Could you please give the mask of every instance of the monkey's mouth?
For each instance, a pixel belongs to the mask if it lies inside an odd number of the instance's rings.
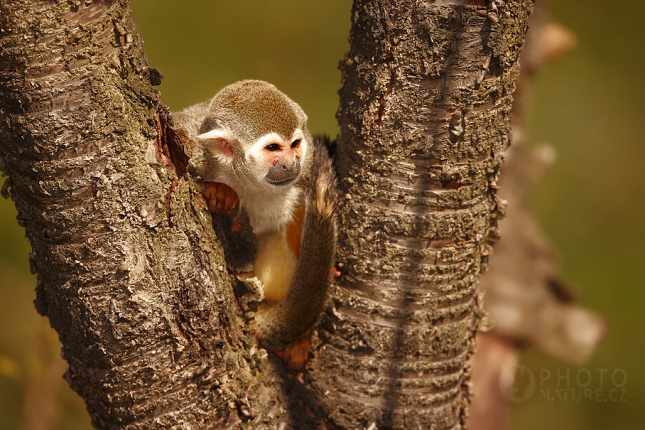
[[[266,178],[267,182],[273,185],[280,186],[288,184],[292,182],[296,179],[298,175],[296,175],[292,177],[280,178],[274,178],[267,176]]]

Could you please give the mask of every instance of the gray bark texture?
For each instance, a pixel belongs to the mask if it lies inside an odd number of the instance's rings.
[[[518,59],[532,6],[532,1],[510,1],[499,7],[499,14],[473,6],[411,1],[354,1],[349,52],[341,66],[344,81],[339,118],[341,129],[337,152],[341,201],[339,213],[339,258],[346,271],[333,292],[334,312],[323,322],[317,360],[310,365],[311,384],[325,402],[339,405],[330,417],[339,427],[418,428],[463,428],[470,396],[468,359],[474,349],[474,336],[483,314],[474,288],[498,234],[497,221],[502,212],[496,193],[496,179],[509,138],[512,96],[519,69]]]
[[[32,268],[38,275],[35,305],[59,334],[68,368],[65,379],[84,398],[96,428],[435,428],[463,428],[470,398],[468,361],[483,313],[474,288],[497,236],[497,220],[503,212],[496,195],[496,176],[509,140],[511,100],[532,0],[497,2],[497,9],[451,2],[356,0],[352,11],[351,48],[341,66],[344,83],[339,114],[341,130],[336,157],[340,176],[339,255],[344,275],[332,289],[332,302],[314,335],[314,357],[303,374],[289,375],[276,358],[257,348],[244,317],[246,302],[230,274],[197,184],[185,172],[190,143],[172,128],[172,121],[153,86],[159,74],[148,67],[128,1],[0,1],[0,168],[10,179],[12,196],[33,249]]]
[[[229,402],[238,397],[238,389],[249,381],[249,356],[243,346],[224,257],[193,182],[182,179],[185,164],[168,145],[164,110],[150,81],[156,74],[148,68],[128,2],[2,1],[0,8],[0,102],[2,107],[0,131],[0,157],[3,171],[12,181],[11,193],[32,248],[32,268],[38,275],[35,306],[59,334],[63,355],[69,365],[65,377],[73,389],[83,397],[96,428],[134,428],[203,427],[225,417]]]

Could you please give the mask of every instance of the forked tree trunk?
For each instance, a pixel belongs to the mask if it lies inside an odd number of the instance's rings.
[[[217,428],[243,423],[246,428],[274,428],[284,422],[294,428],[431,428],[462,428],[469,398],[467,361],[482,313],[473,289],[494,241],[500,208],[495,191],[496,174],[509,139],[509,114],[518,59],[532,2],[528,0],[497,2],[497,9],[437,2],[356,0],[352,12],[351,49],[342,66],[341,129],[337,158],[343,196],[340,209],[340,258],[344,272],[315,338],[316,354],[303,377],[288,376],[276,361],[255,347],[197,186],[185,172],[184,140],[175,133],[151,83],[158,75],[147,65],[128,1],[58,2],[1,0],[0,5],[0,167],[12,180],[11,194],[33,249],[32,267],[38,274],[36,306],[58,332],[69,367],[66,380],[85,400],[94,425],[101,428]]]

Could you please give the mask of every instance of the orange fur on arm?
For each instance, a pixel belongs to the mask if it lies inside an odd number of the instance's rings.
[[[300,207],[295,210],[292,221],[287,228],[287,239],[289,247],[296,257],[299,258],[302,232],[304,220],[305,211],[305,207]]]

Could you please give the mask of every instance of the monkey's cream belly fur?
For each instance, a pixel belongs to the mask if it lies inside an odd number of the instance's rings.
[[[276,233],[267,234],[258,238],[258,252],[254,264],[254,272],[256,277],[263,283],[265,299],[277,302],[283,300],[286,296],[289,290],[296,269],[297,259],[295,255],[289,247],[285,229]]]
[[[287,227],[293,220],[293,216],[296,206],[302,203],[303,193],[296,185],[289,185],[288,191],[275,194],[266,189],[262,196],[257,193],[253,195],[242,195],[240,204],[248,213],[250,222],[258,242],[257,256],[254,262],[254,274],[263,283],[265,299],[277,302],[283,300],[288,292],[296,269],[297,258],[290,248],[287,239]],[[245,201],[257,202],[261,201],[263,205],[245,205]]]

